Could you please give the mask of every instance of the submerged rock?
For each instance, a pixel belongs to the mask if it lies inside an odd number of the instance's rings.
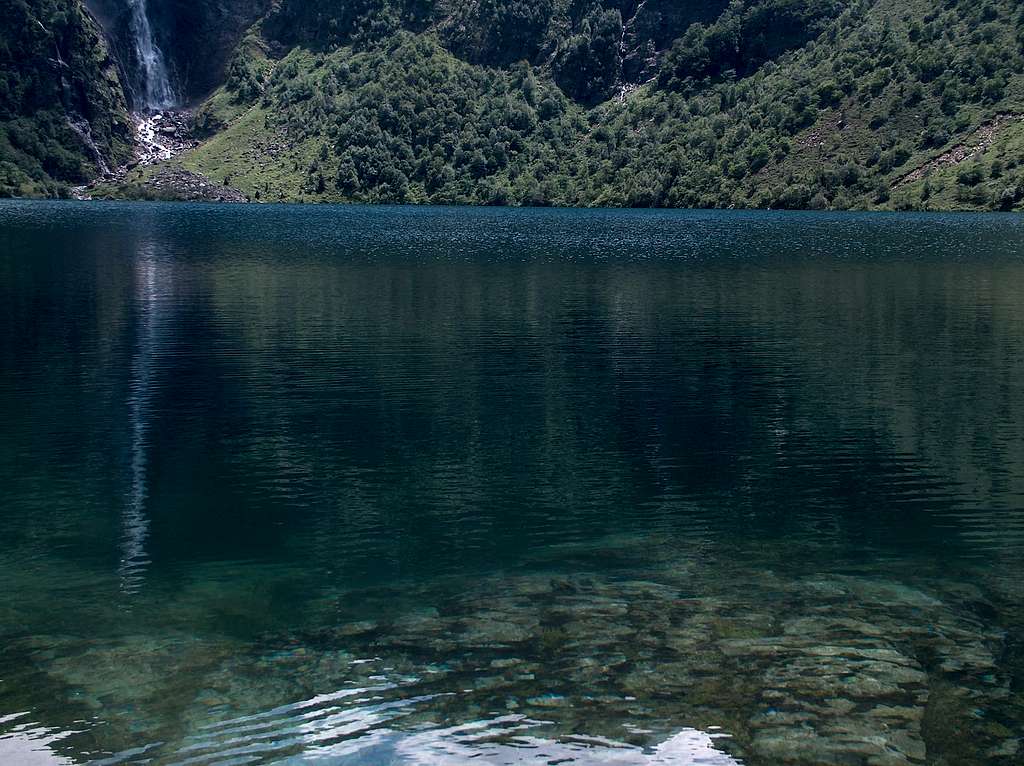
[[[407,733],[441,725],[482,722],[514,710],[519,726],[552,743],[582,733],[608,741],[652,748],[683,729],[717,732],[713,747],[747,766],[916,766],[920,764],[1010,766],[1020,754],[1018,702],[999,663],[1005,636],[995,623],[978,619],[975,605],[984,596],[966,587],[923,588],[901,580],[833,575],[791,579],[754,567],[700,579],[693,568],[652,568],[642,580],[593,575],[522,575],[481,578],[468,590],[439,582],[338,598],[348,604],[371,598],[392,608],[373,620],[339,621],[337,625],[270,636],[242,653],[223,645],[115,643],[47,654],[38,642],[29,649],[51,681],[66,684],[87,705],[101,703],[106,709],[133,710],[132,726],[170,743],[168,753],[184,746],[190,733],[214,717],[224,720],[224,737],[252,716],[270,715],[284,733],[315,714],[327,742],[366,737],[381,729]],[[171,697],[183,732],[176,736],[164,729]]]

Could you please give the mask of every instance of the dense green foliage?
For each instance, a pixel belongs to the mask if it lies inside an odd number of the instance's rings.
[[[750,75],[765,63],[816,38],[826,27],[826,22],[839,15],[844,5],[838,0],[822,0],[818,2],[806,2],[802,0],[781,0],[776,2],[745,3],[733,1],[722,15],[710,25],[696,23],[672,44],[660,73],[660,82],[678,89],[689,85],[690,81],[722,76],[727,72],[731,77]]]
[[[360,0],[346,17],[316,15],[319,28],[336,30],[316,46],[295,45],[271,68],[243,51],[231,70],[242,73],[208,108],[213,114],[228,101],[247,104],[243,116],[185,161],[188,166],[262,199],[443,202],[485,204],[829,208],[1019,208],[1024,197],[1024,122],[1024,10],[1013,0],[898,2],[894,0],[733,0],[712,19],[688,16],[685,29],[662,48],[652,36],[640,40],[636,4],[575,0],[553,11],[544,30],[522,22],[514,45],[524,60],[511,64],[488,55],[487,24],[473,26],[480,15],[529,17],[548,0],[469,4],[455,18],[427,3],[396,5],[377,17],[366,11],[375,1]],[[629,82],[631,47],[654,51],[642,85]],[[280,45],[281,20],[273,18],[267,40]],[[285,0],[282,13],[299,6],[310,14],[317,5]],[[455,45],[452,29],[459,24],[465,36]]]
[[[96,173],[99,164],[116,162],[127,154],[130,135],[121,89],[98,29],[75,0],[0,0],[0,145],[0,196],[15,194],[57,195],[66,193],[67,183],[82,182]]]
[[[461,59],[473,64],[507,67],[523,61],[551,70],[566,92],[587,101],[606,96],[619,80],[633,82],[649,72],[632,60],[664,49],[696,22],[713,22],[726,7],[727,0],[436,0],[280,0],[262,25],[267,38],[288,47],[297,45],[325,52],[343,45],[363,46],[378,42],[401,31],[434,31],[442,45]],[[787,6],[791,0],[762,0],[758,5]]]
[[[179,160],[186,167],[262,200],[393,201],[487,204],[830,208],[1019,209],[1024,203],[1024,8],[1014,0],[494,0],[278,0],[242,39],[226,69],[224,82],[196,112],[203,145]],[[44,177],[72,178],[89,171],[71,139],[49,143],[69,151],[19,149],[22,158],[46,156]],[[51,123],[23,104],[9,111],[8,126],[31,112],[36,137],[59,136],[63,109]],[[4,132],[7,147],[30,143],[14,126]],[[124,194],[144,180],[139,173],[127,180]],[[0,0],[24,8],[29,0]],[[44,0],[56,7],[74,0]]]
[[[428,201],[455,203],[544,203],[553,192],[541,189],[537,177],[540,166],[558,170],[561,161],[556,148],[569,144],[588,127],[581,111],[552,83],[541,81],[525,63],[507,71],[472,66],[452,56],[431,37],[403,34],[392,38],[389,46],[358,53],[346,48],[329,55],[296,51],[278,64],[265,90],[267,107],[252,111],[241,124],[254,126],[260,136],[272,135],[272,144],[241,149],[258,166],[275,145],[285,151],[297,172],[286,176],[298,184],[283,190],[264,180],[262,172],[247,174],[236,167],[231,182],[274,199],[307,194],[366,201]],[[232,156],[239,148],[235,142],[212,140],[205,149],[211,156],[221,150]]]

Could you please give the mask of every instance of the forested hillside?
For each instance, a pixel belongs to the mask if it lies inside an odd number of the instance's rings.
[[[83,182],[105,168],[127,158],[130,153],[131,133],[125,101],[115,66],[97,24],[88,15],[79,0],[0,0],[0,187],[0,195],[20,194],[37,196],[66,194],[68,183]]]
[[[264,202],[277,200],[554,205],[831,208],[1020,209],[1024,201],[1024,6],[1014,0],[750,0],[691,2],[657,0],[280,0],[244,35],[226,67],[224,81],[195,112],[202,145],[172,162]],[[144,194],[155,169],[145,168],[100,192],[115,196]]]

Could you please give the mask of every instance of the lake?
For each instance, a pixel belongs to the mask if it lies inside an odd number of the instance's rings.
[[[15,764],[488,764],[543,763],[864,766],[1021,764],[1024,747],[1024,219],[1010,216],[177,205],[6,201],[0,207],[0,759]]]

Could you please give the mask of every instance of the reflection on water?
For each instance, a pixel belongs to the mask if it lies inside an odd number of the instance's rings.
[[[0,758],[19,763],[380,763],[1013,764],[1024,754],[1021,632],[1024,625],[1024,311],[1019,300],[1024,226],[1014,217],[730,214],[726,213],[0,204],[0,417],[0,487]]]
[[[162,274],[151,245],[142,245],[136,262],[138,307],[140,313],[138,347],[132,362],[132,378],[129,397],[129,416],[131,427],[131,479],[122,524],[122,547],[119,571],[122,592],[129,595],[140,588],[149,559],[145,547],[149,526],[146,510],[146,455],[153,358],[158,341],[159,305],[160,291],[173,287],[172,274],[166,270]]]
[[[252,716],[209,725],[177,754],[189,762],[239,757],[269,757],[298,749],[309,761],[329,759],[336,763],[462,764],[469,760],[498,764],[516,763],[528,758],[544,762],[568,763],[580,761],[614,764],[641,764],[698,763],[710,766],[730,766],[738,762],[714,747],[717,734],[685,729],[651,748],[642,748],[598,737],[571,736],[557,742],[543,737],[547,722],[520,715],[504,715],[457,725],[430,728],[409,733],[391,728],[391,724],[412,713],[417,706],[428,704],[436,698],[411,696],[384,702],[378,694],[392,688],[379,686],[345,690],[280,707]]]
[[[46,727],[31,721],[31,713],[25,711],[0,717],[0,730],[5,732],[0,738],[0,759],[5,763],[17,764],[21,766],[69,766],[75,762],[59,755],[51,747],[62,739],[78,732]]]

